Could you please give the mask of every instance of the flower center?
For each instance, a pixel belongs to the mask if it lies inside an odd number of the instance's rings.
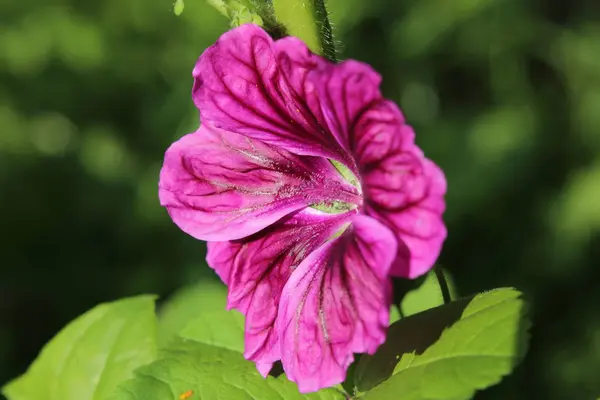
[[[332,214],[337,214],[344,213],[359,207],[361,205],[350,202],[339,200],[332,200],[314,204],[311,207],[317,210]],[[362,197],[362,192],[359,181],[353,172],[340,162],[333,160],[329,160],[341,176],[346,181],[356,188],[358,193],[358,197]]]
[[[346,212],[356,208],[356,205],[336,200],[333,201],[314,204],[311,207],[317,210],[325,212],[331,214],[338,214]]]
[[[360,186],[359,181],[351,170],[341,163],[337,161],[333,160],[329,160],[331,163],[345,180],[358,189],[358,193],[362,193]]]

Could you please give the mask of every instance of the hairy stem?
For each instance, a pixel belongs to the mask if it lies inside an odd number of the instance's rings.
[[[309,47],[314,52],[322,55],[328,59],[335,62],[336,58],[331,26],[329,22],[324,0],[272,0],[273,9],[278,22],[284,25],[289,35],[298,37],[304,41]]]

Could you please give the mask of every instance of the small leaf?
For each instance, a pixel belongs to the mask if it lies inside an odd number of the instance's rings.
[[[237,27],[243,24],[248,23],[252,23],[258,25],[263,26],[263,20],[258,9],[249,5],[246,5],[236,1],[230,1],[229,12],[230,23],[231,27]]]
[[[469,301],[461,315],[460,320],[443,332],[439,340],[421,354],[418,350],[413,354],[403,355],[390,378],[366,393],[365,400],[400,398],[404,400],[455,400],[471,398],[477,390],[496,384],[515,367],[525,354],[530,322],[525,317],[526,307],[520,293],[514,289],[504,288],[480,294]],[[456,302],[425,312],[431,316],[435,311],[452,306]],[[397,323],[400,324],[408,320],[408,318]],[[423,314],[418,314],[410,318],[418,317]]]
[[[223,15],[229,19],[231,28],[234,28],[246,23],[253,23],[261,26],[274,38],[280,38],[286,36],[286,30],[277,20],[274,14],[271,0],[205,0]]]
[[[254,364],[244,359],[239,352],[186,339],[179,339],[172,342],[168,349],[163,351],[159,360],[137,370],[135,378],[123,384],[118,392],[111,400],[154,400],[177,399],[193,393],[189,399],[234,400],[276,400],[287,399],[342,400],[346,398],[342,393],[334,389],[327,389],[307,395],[298,394],[297,386],[283,376],[262,378],[257,371]]]
[[[139,296],[97,306],[70,323],[47,344],[25,374],[6,385],[2,391],[11,400],[43,400],[104,399],[113,392],[118,384],[132,377],[132,372],[135,368],[153,361],[156,357],[156,323],[154,311],[154,296]]]
[[[207,0],[208,3],[229,19],[232,27],[236,27],[245,23],[254,23],[259,25],[263,25],[263,19],[260,15],[268,9],[260,3],[254,0]]]

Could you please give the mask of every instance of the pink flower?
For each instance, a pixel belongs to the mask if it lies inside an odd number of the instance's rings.
[[[442,171],[424,156],[414,142],[414,133],[395,104],[383,98],[379,89],[381,77],[367,65],[350,60],[335,65],[310,52],[300,40],[290,37],[275,41],[256,25],[244,25],[226,33],[202,54],[194,69],[193,99],[201,114],[201,127],[194,133],[184,136],[167,150],[159,184],[160,202],[183,231],[198,239],[208,241],[208,263],[229,287],[228,307],[238,309],[246,316],[245,357],[254,362],[265,377],[275,361],[281,360],[288,378],[297,383],[301,392],[310,392],[342,382],[355,353],[373,353],[385,340],[391,302],[390,276],[414,278],[428,271],[434,264],[447,233],[442,218],[446,183]]]

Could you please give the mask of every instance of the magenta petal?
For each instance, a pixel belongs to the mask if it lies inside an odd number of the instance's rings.
[[[306,103],[304,89],[307,72],[327,62],[318,56],[314,55],[298,39],[284,39],[276,44],[265,31],[256,25],[246,24],[227,32],[212,46],[201,55],[193,71],[194,78],[193,99],[200,111],[202,123],[245,135],[285,149],[296,154],[319,156],[338,159],[345,158],[344,153],[333,136],[326,129],[325,124],[314,115]]]
[[[404,185],[414,190],[403,205],[389,205],[397,202],[374,204],[368,207],[368,213],[388,224],[396,234],[399,240],[398,256],[391,270],[391,275],[403,277],[415,278],[429,271],[437,259],[447,235],[447,231],[442,216],[445,209],[444,197],[446,190],[446,182],[443,172],[430,160],[425,159],[405,179]]]
[[[442,171],[432,162],[424,157],[422,152],[414,143],[414,133],[411,127],[404,124],[404,119],[395,105],[390,102],[380,102],[366,112],[357,123],[355,153],[361,165],[363,189],[365,193],[365,211],[391,228],[398,240],[398,254],[391,271],[392,275],[411,278],[424,274],[434,265],[446,236],[446,230],[442,217],[445,207],[446,180]]]
[[[245,357],[256,362],[260,373],[264,376],[269,372],[273,363],[281,358],[279,336],[274,327],[277,316],[280,296],[283,288],[293,271],[307,255],[322,244],[338,230],[343,223],[351,218],[352,214],[327,214],[312,210],[306,210],[287,217],[273,225],[247,238],[241,240],[226,242],[209,242],[207,260],[209,264],[229,287],[228,307],[237,309],[246,315],[245,340]]]
[[[354,126],[354,138],[352,152],[360,165],[362,173],[369,172],[388,157],[400,151],[413,151],[417,149],[414,144],[414,133],[410,127],[406,125],[404,117],[394,102],[382,99],[371,104],[357,119]]]
[[[353,360],[353,353],[373,353],[384,340],[389,321],[389,309],[391,302],[391,285],[388,279],[388,273],[396,253],[396,240],[388,228],[370,217],[358,214],[344,234],[311,253],[294,271],[283,289],[277,324],[281,340],[282,361],[287,377],[297,383],[301,392],[311,392],[340,383],[344,380],[347,368]]]
[[[273,365],[273,363],[269,362],[266,363],[258,362],[256,364],[258,372],[260,373],[263,378],[266,378],[271,370]]]
[[[184,136],[167,150],[159,184],[159,196],[162,205],[166,207],[173,221],[183,230],[197,239],[221,241],[238,239],[252,234],[270,225],[287,214],[319,201],[336,199],[343,201],[356,202],[356,193],[352,187],[340,181],[337,173],[327,160],[313,157],[298,156],[237,134],[208,128],[203,126],[195,133]]]
[[[348,60],[338,64],[330,64],[310,73],[309,77],[310,83],[315,85],[315,95],[318,99],[322,120],[326,122],[328,128],[346,151],[350,153],[355,140],[354,125],[360,115],[375,102],[383,99],[379,88],[381,81],[380,75],[368,65],[354,60]]]

